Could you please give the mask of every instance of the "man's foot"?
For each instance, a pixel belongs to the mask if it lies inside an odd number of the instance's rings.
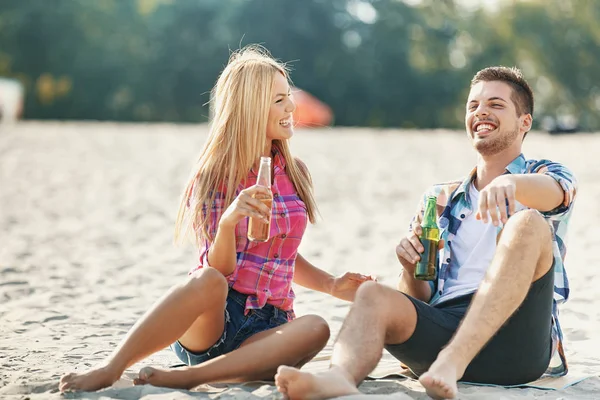
[[[139,373],[138,378],[134,379],[134,385],[143,385],[148,384],[159,387],[175,388],[180,389],[191,389],[199,385],[191,381],[187,368],[173,369],[164,370],[152,367],[143,367]]]
[[[419,382],[424,386],[428,395],[432,398],[437,400],[442,399],[453,399],[458,395],[457,381],[462,377],[462,373],[458,373],[457,366],[451,361],[443,361],[438,358],[431,366],[428,371],[419,378]]]
[[[275,377],[275,382],[278,390],[288,398],[292,400],[297,399],[318,400],[331,398],[345,395],[360,394],[351,376],[341,368],[335,367],[325,372],[315,374],[304,372],[292,367],[280,366]]]
[[[62,376],[59,385],[59,389],[61,393],[69,391],[96,391],[110,386],[119,379],[121,374],[115,372],[107,367],[99,367],[82,374],[72,373]]]

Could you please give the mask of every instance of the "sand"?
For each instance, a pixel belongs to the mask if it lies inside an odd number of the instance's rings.
[[[62,373],[83,370],[99,362],[110,352],[136,320],[166,289],[183,279],[197,258],[193,247],[175,247],[172,243],[173,223],[182,186],[208,132],[205,125],[24,122],[0,127],[0,398],[31,399],[61,398],[56,387]],[[316,265],[338,275],[348,270],[378,275],[379,281],[394,287],[400,269],[393,249],[404,234],[421,193],[429,184],[463,176],[475,163],[475,154],[463,133],[452,131],[412,131],[335,128],[297,131],[292,143],[293,153],[304,160],[312,172],[322,219],[308,229],[299,251]],[[526,140],[524,151],[529,158],[548,158],[565,163],[575,172],[581,186],[571,223],[566,264],[571,282],[572,297],[560,310],[570,368],[593,377],[561,391],[460,386],[460,399],[509,399],[527,397],[546,399],[600,399],[600,346],[596,346],[600,329],[600,300],[596,294],[600,212],[596,199],[600,198],[598,151],[600,135],[586,134],[555,136],[533,131]],[[144,365],[168,366],[179,362],[167,349],[128,370],[125,377],[113,387],[96,393],[68,394],[66,398],[113,399],[163,399],[210,398],[277,399],[282,398],[269,383],[221,386],[205,391],[180,391],[151,387],[132,387],[129,378]],[[321,314],[330,324],[333,338],[321,355],[328,354],[350,304],[326,295],[297,288],[296,314]],[[391,380],[365,382],[360,389],[376,398],[428,398],[416,381]]]

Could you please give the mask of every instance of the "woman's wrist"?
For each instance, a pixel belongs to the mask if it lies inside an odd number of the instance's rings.
[[[325,284],[325,292],[333,296],[334,296],[333,289],[334,291],[336,277],[332,275],[331,275],[326,279]]]
[[[237,224],[233,224],[226,220],[222,220],[224,219],[220,220],[218,225],[218,229],[221,230],[229,231],[234,230]]]

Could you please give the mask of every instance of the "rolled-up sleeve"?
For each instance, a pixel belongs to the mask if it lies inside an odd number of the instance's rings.
[[[561,187],[564,193],[564,198],[562,203],[554,209],[543,213],[545,215],[550,216],[561,215],[566,213],[571,210],[577,193],[577,182],[573,173],[565,166],[559,163],[546,160],[541,160],[531,166],[530,173],[538,173],[546,175],[554,179]]]

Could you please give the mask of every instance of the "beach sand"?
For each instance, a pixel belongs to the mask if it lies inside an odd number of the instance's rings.
[[[172,234],[180,193],[206,136],[207,125],[24,122],[0,127],[0,399],[58,399],[58,380],[65,372],[86,370],[106,357],[144,311],[172,285],[182,281],[198,258],[193,248],[173,246]],[[474,166],[476,156],[464,133],[444,130],[422,131],[327,128],[315,130],[298,130],[292,141],[292,152],[304,160],[311,171],[322,218],[307,229],[300,251],[310,262],[337,275],[350,270],[377,275],[380,282],[395,287],[399,270],[394,247],[403,236],[422,192],[430,184],[461,177]],[[560,311],[570,369],[593,377],[561,391],[460,386],[460,399],[514,399],[528,397],[543,399],[600,399],[600,348],[598,341],[600,306],[597,289],[600,208],[596,205],[600,194],[598,153],[600,134],[553,136],[534,131],[525,139],[524,152],[529,158],[547,158],[567,164],[577,176],[580,190],[570,226],[566,264],[571,284],[571,298]],[[150,387],[132,387],[130,379],[144,365],[170,366],[179,361],[166,349],[129,369],[116,386],[96,393],[66,394],[67,398],[110,399],[171,399],[204,398],[277,399],[282,398],[269,383],[221,386],[195,391],[181,391]],[[320,356],[327,356],[350,304],[320,293],[297,288],[297,315],[321,314],[331,325],[332,338]],[[391,379],[364,382],[360,389],[374,398],[428,398],[416,381]]]

